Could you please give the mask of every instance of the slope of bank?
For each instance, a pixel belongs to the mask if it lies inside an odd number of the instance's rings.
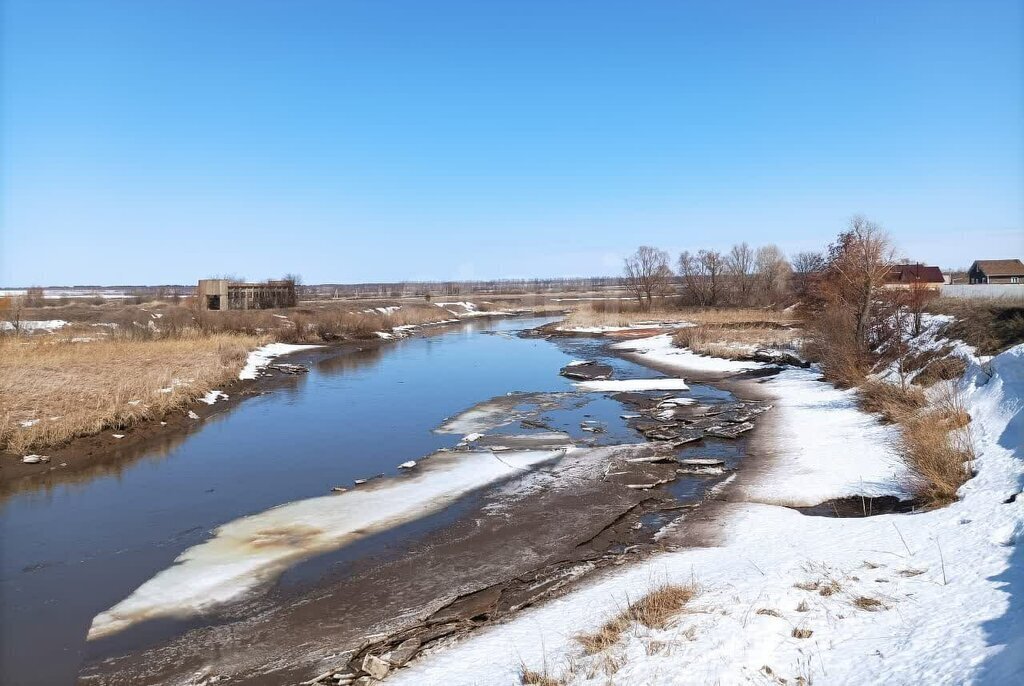
[[[887,514],[851,519],[810,516],[786,506],[842,496],[904,494],[908,474],[892,447],[891,429],[858,410],[853,392],[834,389],[807,370],[786,370],[773,377],[744,382],[775,398],[774,427],[761,436],[769,453],[765,465],[736,483],[728,502],[716,503],[711,521],[684,522],[681,528],[708,528],[718,543],[712,547],[679,550],[627,569],[422,660],[388,678],[389,684],[513,684],[866,683],[1011,683],[1024,677],[1024,496],[1018,497],[1024,480],[1024,346],[1017,346],[987,362],[972,356],[959,386],[971,415],[977,474],[960,489],[960,500],[945,508],[911,514]],[[576,637],[583,632],[594,632],[631,602],[664,582],[697,587],[685,611],[661,630],[635,624],[611,646],[588,654]],[[718,375],[743,369],[678,351],[650,339],[626,344],[644,351],[633,358],[684,374],[712,366]]]

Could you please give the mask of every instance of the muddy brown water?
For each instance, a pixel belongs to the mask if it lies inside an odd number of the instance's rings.
[[[676,477],[654,490],[629,489],[623,482],[643,478],[653,483],[674,470],[653,464],[605,477],[610,468],[653,449],[620,417],[633,409],[602,393],[580,394],[558,371],[571,359],[596,359],[613,367],[613,378],[650,378],[661,374],[609,353],[603,340],[566,338],[546,340],[515,335],[550,319],[475,321],[374,349],[300,354],[289,361],[310,364],[311,372],[268,394],[244,400],[193,431],[115,469],[86,472],[71,481],[41,485],[31,481],[6,493],[0,503],[0,681],[4,684],[123,684],[200,683],[209,674],[231,674],[233,683],[293,683],[314,676],[367,634],[418,630],[464,604],[460,629],[504,616],[575,579],[652,545],[655,532],[683,512],[679,505],[698,501],[722,476]],[[111,637],[86,642],[91,619],[124,599],[223,524],[289,502],[326,495],[332,487],[379,474],[398,475],[398,465],[456,445],[462,436],[434,432],[443,421],[481,402],[515,393],[561,393],[564,400],[530,414],[526,422],[514,421],[488,433],[566,432],[582,450],[465,496],[441,510],[296,564],[258,591],[199,616],[145,621]],[[718,457],[734,468],[744,453],[744,438],[737,441],[709,441],[684,449],[689,455]],[[706,404],[728,402],[732,395],[710,385],[693,384],[689,395]]]

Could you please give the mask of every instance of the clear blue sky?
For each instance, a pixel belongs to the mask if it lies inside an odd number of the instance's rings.
[[[967,265],[975,258],[1024,257],[1023,4],[1019,0],[946,2],[727,2],[226,0],[3,0],[1,285],[185,282],[223,272],[258,278],[298,271],[307,282],[614,274],[636,244],[654,244],[669,250],[774,241],[787,251],[821,247],[858,211],[884,223],[910,257],[947,266]]]

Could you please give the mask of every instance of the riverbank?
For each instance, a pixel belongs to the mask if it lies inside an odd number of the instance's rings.
[[[473,379],[493,379],[486,400],[443,418],[432,433],[456,444],[431,455],[402,453],[393,447],[390,465],[414,456],[414,465],[379,478],[339,484],[343,492],[277,506],[221,526],[210,539],[179,555],[178,562],[138,585],[137,590],[94,619],[95,638],[89,649],[97,658],[84,672],[94,683],[175,683],[194,673],[257,684],[305,681],[325,670],[405,645],[403,655],[430,647],[511,617],[523,609],[569,591],[581,580],[664,550],[656,535],[667,523],[695,507],[745,459],[748,433],[673,448],[665,441],[641,443],[640,417],[677,407],[679,417],[717,416],[717,426],[741,419],[724,415],[741,410],[742,401],[716,389],[691,383],[688,391],[627,394],[633,404],[622,404],[613,393],[586,391],[557,373],[575,358],[597,358],[614,368],[613,377],[626,383],[637,376],[667,386],[668,382],[584,339],[546,342],[512,335],[441,338],[435,345],[413,340],[399,349],[429,351],[447,340],[447,345],[519,353],[514,356],[487,354],[482,360],[503,360],[484,374],[467,367]],[[135,651],[118,650],[149,625],[129,626],[140,618],[194,612],[178,605],[202,579],[226,579],[222,573],[201,568],[219,538],[249,551],[249,532],[257,529],[283,539],[230,565],[261,565],[273,555],[286,554],[296,567],[283,578],[312,575],[316,581],[297,587],[254,572],[264,587],[245,591],[230,603],[223,587],[214,596],[224,603],[214,616],[169,639]],[[464,482],[454,471],[475,466],[506,469],[500,482],[475,491],[440,510],[402,524],[392,511],[430,496],[433,508]],[[352,562],[336,568],[325,561],[299,561],[328,537],[349,536],[354,529],[362,533],[326,558]],[[436,400],[437,388],[429,385],[394,386],[401,404],[388,403],[389,415],[426,390]],[[514,469],[530,450],[572,447],[528,469]],[[456,381],[434,354],[429,378],[441,373],[448,384]],[[371,536],[377,524],[365,521],[371,515],[389,520],[391,529]],[[330,573],[301,572],[308,565]],[[669,396],[680,402],[656,407]],[[370,496],[377,504],[355,507]],[[467,365],[465,353],[452,359]],[[537,371],[524,378],[523,368]]]
[[[856,391],[843,391],[821,382],[813,370],[787,369],[756,379],[741,380],[766,366],[705,357],[674,347],[663,337],[619,344],[635,361],[697,378],[702,372],[725,383],[754,384],[776,404],[755,436],[761,460],[747,464],[712,507],[702,507],[702,520],[683,519],[680,530],[699,524],[704,528],[703,545],[660,555],[626,569],[413,664],[388,680],[395,684],[458,684],[723,683],[1007,683],[1024,675],[1020,646],[1024,584],[1020,554],[1024,523],[1021,412],[1024,405],[1024,346],[1016,346],[989,362],[975,357],[957,384],[966,397],[977,448],[976,475],[961,488],[958,500],[945,508],[909,514],[885,514],[871,509],[874,497],[909,498],[911,480],[908,466],[895,451],[895,428],[860,410]],[[694,589],[693,596],[663,627],[633,623],[596,649],[585,638],[607,625],[631,602],[666,583]],[[852,514],[849,508],[805,508],[852,496],[864,505],[852,518],[820,515]]]
[[[183,439],[203,422],[237,405],[241,400],[295,383],[292,377],[304,370],[300,367],[256,375],[246,373],[246,366],[261,358],[251,356],[269,340],[266,333],[207,332],[175,330],[171,338],[119,337],[83,340],[69,332],[58,335],[0,336],[0,395],[3,399],[0,414],[3,440],[0,451],[0,495],[28,482],[51,484],[109,470],[149,452],[164,449]],[[374,317],[395,319],[388,329],[360,339],[340,339],[318,344],[325,357],[369,349],[425,331],[456,324],[465,320],[520,316],[524,313],[479,311],[460,306],[459,313],[418,324],[399,324],[398,312],[374,312]],[[277,344],[277,355],[310,349],[313,345]],[[260,317],[278,316],[258,311]]]

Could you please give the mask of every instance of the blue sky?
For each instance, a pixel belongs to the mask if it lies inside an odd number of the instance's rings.
[[[183,283],[227,272],[255,279],[298,271],[309,282],[616,274],[623,256],[643,242],[671,250],[775,242],[788,252],[824,246],[857,211],[886,225],[905,255],[944,266],[963,266],[978,258],[1024,256],[1024,19],[1021,2],[732,2],[218,0],[75,1],[3,0],[1,285]]]

